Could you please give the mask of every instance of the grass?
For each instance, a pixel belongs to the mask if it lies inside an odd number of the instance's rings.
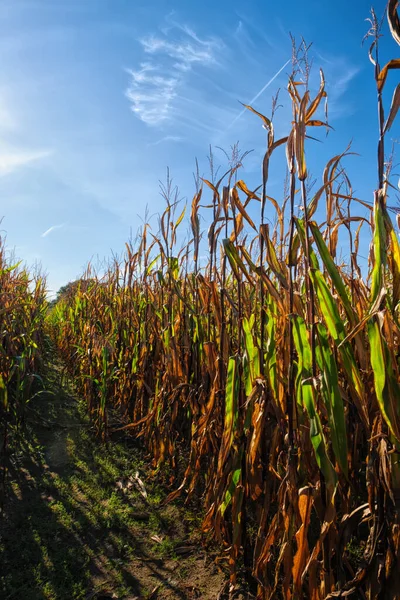
[[[104,447],[93,435],[84,410],[72,395],[64,393],[53,380],[53,394],[44,395],[34,402],[28,414],[27,432],[19,449],[14,452],[5,514],[0,530],[0,597],[5,599],[60,600],[113,597],[190,598],[181,587],[187,575],[197,568],[201,545],[192,523],[197,519],[186,509],[160,506],[160,499],[165,497],[165,489],[144,475],[148,469],[142,452],[122,440]],[[147,500],[129,481],[136,472],[141,473],[148,495]],[[189,549],[189,556],[176,555],[176,549],[194,543]],[[57,370],[52,373],[57,380]]]

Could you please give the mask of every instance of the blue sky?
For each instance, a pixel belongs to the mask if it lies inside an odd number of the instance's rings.
[[[255,150],[247,159],[241,176],[254,187],[260,183],[260,163],[266,135],[255,115],[241,113],[239,101],[248,102],[279,72],[291,56],[289,31],[311,42],[316,83],[320,66],[325,72],[333,133],[306,148],[311,171],[320,182],[323,166],[331,155],[341,153],[352,138],[354,151],[362,156],[349,158],[346,163],[357,195],[371,201],[376,181],[376,97],[372,69],[361,41],[368,27],[370,0],[325,2],[321,0],[274,2],[263,0],[206,0],[202,2],[139,0],[1,0],[0,11],[0,215],[8,247],[29,264],[39,261],[49,274],[49,287],[53,291],[79,275],[89,259],[121,252],[131,232],[136,233],[148,204],[150,215],[159,212],[163,206],[158,187],[159,179],[164,180],[167,165],[184,198],[192,198],[194,159],[198,157],[202,174],[207,175],[207,154],[209,145],[227,147],[239,140],[242,150]],[[287,65],[253,105],[268,116],[273,92],[280,86],[283,107],[276,118],[277,135],[286,133],[291,123],[284,85],[291,66]],[[386,37],[382,41],[382,61],[400,55],[385,26]],[[270,191],[279,201],[282,194],[282,172],[272,170]],[[385,92],[388,103],[398,76],[393,72]],[[383,12],[385,3],[381,0],[374,5],[378,15]],[[392,139],[399,135],[395,125],[391,131]],[[221,152],[215,149],[216,158],[225,161]]]

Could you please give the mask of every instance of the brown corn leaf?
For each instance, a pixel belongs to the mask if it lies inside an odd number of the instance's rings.
[[[323,71],[320,68],[320,79],[321,79],[319,91],[315,99],[311,102],[306,114],[307,125],[313,115],[316,111],[322,99],[327,96],[325,89],[325,80]],[[326,123],[319,122],[324,125]]]
[[[378,90],[380,93],[383,89],[387,76],[389,70],[395,69],[399,69],[400,67],[400,59],[392,59],[385,65],[379,73],[377,79],[377,84]]]
[[[299,490],[298,507],[301,521],[301,525],[296,534],[297,551],[294,557],[292,573],[293,575],[293,584],[297,594],[301,594],[301,588],[302,584],[301,577],[309,557],[309,550],[307,536],[309,524],[310,524],[311,512],[313,501],[312,489],[308,487]]]
[[[389,0],[387,8],[387,16],[390,29],[393,38],[400,46],[400,22],[397,10],[399,4],[398,0]]]
[[[389,115],[384,126],[383,133],[385,134],[389,130],[393,123],[396,117],[398,110],[400,106],[400,84],[398,84],[395,89],[393,95]]]

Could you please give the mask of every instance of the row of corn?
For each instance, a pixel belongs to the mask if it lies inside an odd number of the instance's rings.
[[[226,175],[200,180],[189,211],[189,243],[177,243],[187,220],[169,184],[164,189],[167,204],[156,235],[146,224],[136,245],[129,243],[123,260],[114,260],[101,275],[90,268],[74,291],[58,302],[50,317],[50,325],[65,364],[87,402],[90,415],[104,439],[116,427],[141,438],[151,454],[154,466],[180,476],[168,499],[197,497],[204,508],[203,531],[225,546],[224,558],[233,590],[240,572],[247,577],[260,599],[358,597],[371,599],[400,597],[400,372],[399,355],[400,247],[387,204],[390,168],[385,160],[385,141],[400,103],[398,86],[385,120],[382,92],[389,73],[400,65],[394,59],[381,68],[376,58],[381,25],[372,13],[370,58],[374,64],[379,112],[378,187],[372,199],[355,199],[344,165],[346,152],[332,158],[325,167],[319,189],[311,188],[305,151],[314,130],[330,126],[318,113],[327,95],[322,70],[319,89],[313,97],[309,92],[307,58],[296,54],[287,87],[294,117],[285,136],[276,140],[273,121],[250,107],[269,133],[262,169],[262,186],[253,191],[240,178],[241,159],[236,150]],[[280,200],[269,195],[268,175],[279,155],[287,164],[287,183]],[[399,43],[400,29],[395,2],[389,2],[388,17],[392,35]],[[358,259],[360,239],[371,235],[368,266],[360,267]],[[211,223],[205,236],[201,229],[201,214]]]
[[[45,280],[40,274],[32,275],[18,263],[13,263],[8,256],[4,243],[0,241],[0,511],[3,506],[7,473],[13,458],[13,452],[16,448],[18,435],[25,421],[27,405],[35,393],[42,388],[41,374],[43,370],[44,326],[47,308]]]

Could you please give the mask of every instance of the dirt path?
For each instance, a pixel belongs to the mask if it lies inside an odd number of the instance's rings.
[[[175,506],[159,507],[166,492],[146,476],[147,467],[139,450],[128,446],[127,440],[105,446],[96,441],[90,431],[79,403],[59,385],[58,372],[54,370],[52,386],[56,393],[46,393],[33,402],[28,412],[28,435],[24,437],[20,451],[14,457],[8,484],[9,495],[4,518],[0,526],[0,599],[5,600],[42,600],[171,599],[188,600],[195,598],[215,600],[224,581],[224,576],[204,553],[199,539],[197,518],[185,508]]]

